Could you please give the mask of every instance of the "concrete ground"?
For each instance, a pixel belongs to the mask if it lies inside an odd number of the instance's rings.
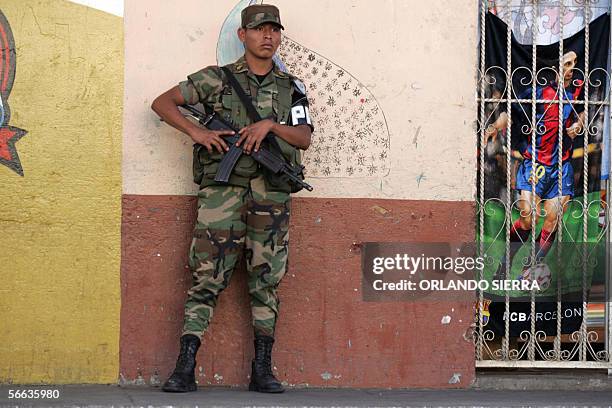
[[[564,407],[587,406],[612,407],[612,391],[585,391],[560,389],[544,391],[490,390],[479,389],[461,390],[369,390],[347,389],[291,389],[282,394],[274,395],[257,393],[235,388],[203,387],[196,392],[181,394],[170,394],[162,392],[157,388],[142,386],[121,387],[114,385],[31,386],[1,385],[0,390],[0,406],[63,406],[67,407],[82,406],[113,407],[362,407],[405,407],[410,406],[421,407],[425,406],[448,407],[514,407],[523,406]],[[9,390],[50,389],[59,390],[59,399],[8,399]]]

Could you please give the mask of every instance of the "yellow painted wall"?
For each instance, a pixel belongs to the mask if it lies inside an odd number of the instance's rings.
[[[111,383],[116,381],[119,361],[121,168],[123,77],[123,18],[61,0],[2,0],[0,7],[11,25],[16,42],[17,62],[15,82],[8,101],[12,110],[11,124],[29,132],[16,144],[25,174],[22,178],[4,166],[0,166],[0,382],[27,383]]]

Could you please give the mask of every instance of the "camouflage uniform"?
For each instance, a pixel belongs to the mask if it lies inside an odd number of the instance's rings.
[[[282,188],[273,188],[271,180],[263,175],[256,162],[249,155],[243,155],[238,162],[227,185],[216,183],[214,177],[222,154],[216,152],[210,153],[200,145],[194,153],[194,175],[201,188],[198,195],[198,217],[190,252],[190,265],[193,276],[193,285],[189,291],[185,307],[183,335],[192,334],[200,338],[208,326],[217,302],[217,297],[227,286],[239,257],[245,253],[253,326],[256,335],[273,336],[278,313],[279,300],[276,289],[285,273],[288,253],[288,233],[290,210],[290,194]],[[219,67],[211,66],[195,73],[179,84],[180,91],[188,104],[202,102],[209,111],[213,110],[235,124],[235,128],[241,128],[251,123],[244,108],[231,89]],[[262,118],[270,118],[282,123],[287,121],[291,107],[292,77],[275,67],[260,84],[248,68],[246,61],[242,58],[229,67],[247,92],[251,94],[253,104]],[[281,139],[277,138],[286,157],[299,156],[296,149]]]

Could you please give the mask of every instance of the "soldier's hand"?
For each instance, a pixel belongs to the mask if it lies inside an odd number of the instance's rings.
[[[231,130],[222,130],[214,131],[206,129],[198,128],[192,131],[190,135],[195,142],[201,144],[207,149],[209,153],[213,153],[213,148],[217,150],[219,153],[223,153],[229,150],[227,143],[223,140],[222,135],[233,135],[236,133]]]
[[[272,129],[274,122],[269,119],[265,119],[247,126],[243,128],[239,131],[240,137],[236,144],[238,147],[244,142],[243,150],[248,154],[250,154],[252,150],[258,151],[263,140]]]

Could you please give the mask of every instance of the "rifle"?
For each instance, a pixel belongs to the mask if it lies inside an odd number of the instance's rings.
[[[210,130],[232,130],[237,134],[233,136],[224,136],[224,140],[230,145],[230,150],[225,153],[215,176],[214,181],[228,183],[232,171],[243,152],[243,148],[235,145],[239,139],[238,132],[239,130],[219,117],[216,113],[206,114],[188,105],[182,105],[179,107],[191,112],[183,116],[189,116],[196,120],[203,126]],[[295,166],[285,160],[285,158],[274,153],[262,145],[258,151],[252,151],[251,156],[257,162],[275,174],[284,174],[290,181],[310,191],[314,188],[302,180],[301,176],[304,166]]]

